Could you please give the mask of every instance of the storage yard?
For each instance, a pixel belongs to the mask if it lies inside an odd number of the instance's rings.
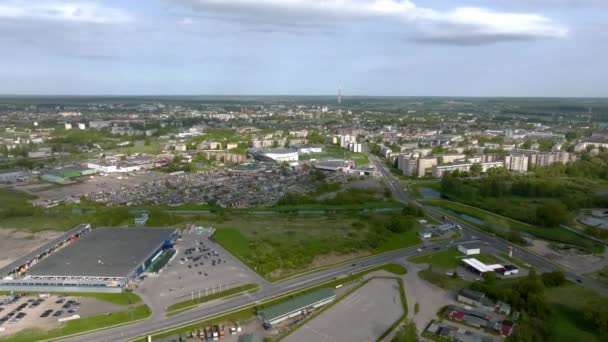
[[[384,333],[403,313],[403,306],[401,302],[398,283],[391,279],[374,279],[369,282],[309,322],[300,327],[297,331],[286,337],[283,341],[288,342],[313,341],[341,342],[362,341],[374,341]]]

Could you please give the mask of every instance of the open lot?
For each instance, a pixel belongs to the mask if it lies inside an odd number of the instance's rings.
[[[43,231],[35,234],[25,231],[10,229],[0,229],[0,267],[4,267],[15,259],[27,254],[60,236],[62,232],[54,231]]]
[[[175,247],[177,252],[165,267],[156,275],[151,275],[141,283],[137,291],[151,305],[153,310],[164,312],[166,307],[176,303],[199,298],[246,284],[257,283],[264,280],[245,266],[238,260],[225,251],[222,247],[209,239],[210,230],[198,230],[194,229],[182,232],[182,239]]]
[[[391,279],[374,279],[369,282],[312,320],[301,327],[295,332],[283,340],[287,342],[311,341],[326,342],[374,341],[384,333],[403,313],[403,308],[400,297],[398,283]]]
[[[384,227],[384,223],[397,214],[334,214],[321,216],[313,215],[300,216],[290,215],[234,216],[225,221],[213,223],[218,229],[213,238],[229,251],[263,276],[270,279],[280,279],[316,267],[326,266],[375,253],[379,253],[410,246],[420,243],[416,227],[400,233],[393,233]]]

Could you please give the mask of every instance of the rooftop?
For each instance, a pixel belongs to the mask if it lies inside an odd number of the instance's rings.
[[[262,310],[259,313],[265,320],[270,321],[295,311],[301,310],[309,306],[319,302],[333,298],[335,295],[334,291],[328,288],[322,288],[315,291],[307,293],[298,297],[285,301]]]
[[[144,262],[158,248],[167,240],[171,238],[174,229],[147,228],[99,228],[92,231],[80,239],[39,262],[30,268],[27,273],[33,276],[90,276],[113,277],[125,277],[138,266]]]

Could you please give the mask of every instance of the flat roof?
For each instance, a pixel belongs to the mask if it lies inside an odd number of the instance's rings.
[[[99,228],[93,230],[78,240],[56,252],[28,269],[27,274],[31,276],[75,276],[126,277],[156,251],[166,240],[170,239],[175,229],[147,228]]]
[[[473,268],[482,273],[485,272],[491,272],[501,268],[503,268],[503,266],[499,264],[489,265],[487,265],[480,261],[474,258],[470,258],[468,259],[463,259],[463,262],[469,266],[473,267]]]
[[[307,293],[298,297],[285,301],[262,310],[258,313],[266,320],[271,321],[293,312],[304,309],[316,303],[336,297],[333,290],[328,288],[322,288],[315,291]]]

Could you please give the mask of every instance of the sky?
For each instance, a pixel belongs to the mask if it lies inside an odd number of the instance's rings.
[[[0,94],[95,95],[333,95],[341,88],[344,96],[503,96],[608,97],[608,1],[604,0],[128,0],[0,0]]]

